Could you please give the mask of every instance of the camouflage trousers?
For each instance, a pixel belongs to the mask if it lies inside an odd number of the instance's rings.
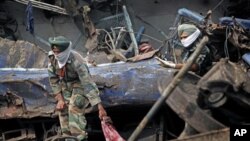
[[[65,101],[67,104],[67,108],[59,112],[59,116],[60,124],[63,135],[70,135],[76,137],[80,140],[86,139],[87,137],[87,133],[85,130],[87,123],[85,116],[85,109],[88,104],[88,100],[83,96],[80,94],[76,93],[72,93],[71,97],[66,98],[64,94]]]

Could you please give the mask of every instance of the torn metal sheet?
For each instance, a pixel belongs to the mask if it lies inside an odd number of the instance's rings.
[[[90,71],[92,75],[94,80],[100,88],[101,92],[101,96],[104,101],[103,101],[106,105],[115,106],[113,105],[131,104],[135,105],[146,104],[151,104],[157,100],[160,95],[159,91],[157,86],[159,78],[163,76],[170,76],[174,73],[174,69],[169,69],[163,68],[156,63],[158,62],[154,59],[150,59],[152,60],[148,60],[135,63],[125,63],[121,62],[104,65],[96,67],[90,67]]]
[[[244,68],[240,65],[232,62],[227,59],[222,59],[214,65],[213,68],[210,69],[208,73],[203,76],[201,80],[200,78],[198,85],[201,89],[206,90],[204,89],[209,90],[209,86],[208,88],[209,83],[222,81],[226,83],[231,84],[234,88],[234,90],[237,90],[242,89],[250,93],[250,88],[249,90],[250,83],[248,83],[249,79],[249,77]]]
[[[158,81],[164,77],[167,81],[171,81],[176,70],[161,67],[155,59],[151,59],[133,63],[120,62],[108,64],[100,64],[95,67],[89,66],[90,72],[100,91],[101,98],[106,108],[110,108],[125,105],[137,106],[142,105],[151,105],[160,97],[160,93],[158,89]],[[48,79],[47,69],[43,67],[39,68],[32,68],[28,69],[20,68],[4,68],[0,69],[0,112],[4,114],[0,115],[0,119],[13,118],[30,118],[40,116],[49,117],[56,116],[55,109],[55,103],[54,98],[50,96],[51,90]],[[185,120],[193,126],[196,127],[195,129],[202,132],[218,129],[225,127],[216,121],[197,107],[192,98],[185,93],[189,90],[194,90],[195,83],[183,83],[193,80],[190,76],[190,80],[185,78],[182,84],[187,84],[179,86],[174,94],[169,98],[168,103],[171,108]],[[17,105],[13,104],[17,99],[12,99],[12,101],[8,101],[7,93],[21,97],[23,101],[22,104]],[[96,109],[88,109],[88,113],[92,112]],[[4,57],[9,54],[2,54],[0,55]],[[47,55],[43,52],[43,57]],[[43,63],[47,62],[45,58]],[[28,62],[33,60],[25,60]],[[194,87],[189,87],[190,84]],[[194,79],[198,81],[198,78]]]
[[[54,98],[50,96],[51,90],[48,79],[47,68],[46,70],[47,62],[47,57],[46,53],[38,48],[34,45],[24,41],[19,41],[15,42],[3,39],[0,39],[1,67],[6,67],[0,69],[0,96],[1,104],[0,108],[1,114],[0,118],[13,118],[17,117],[30,118],[38,116],[53,116],[56,114],[54,110],[55,104]],[[100,94],[104,104],[108,107],[133,104],[133,106],[140,105],[153,104],[160,95],[157,88],[158,77],[172,75],[173,71],[170,69],[161,68],[154,59],[141,62],[135,63],[125,63],[121,62],[109,64],[96,65],[98,67],[90,67],[90,71],[102,94]],[[19,99],[15,98],[10,100],[7,94],[15,95],[21,98]],[[20,105],[13,104],[18,100],[23,100]],[[19,66],[25,68],[16,68]],[[6,68],[11,67],[13,68]]]
[[[22,40],[17,41],[13,41],[1,38],[0,39],[0,68],[8,67],[9,68],[15,68],[19,67],[30,68],[45,68],[47,65],[48,59],[45,51],[37,46],[33,44],[26,41],[20,41]]]
[[[250,90],[249,75],[245,71],[244,67],[236,63],[231,62],[226,59],[221,59],[219,63],[218,61],[211,70],[202,77],[197,84],[197,86],[199,89],[199,96],[197,102],[200,107],[204,109],[209,109],[213,115],[216,115],[218,121],[224,122],[224,124],[229,125],[237,123],[237,124],[250,123],[249,117],[250,118],[248,112],[250,108],[250,97],[249,99]]]
[[[197,82],[199,81],[200,77],[194,74],[188,73],[187,73],[183,79],[181,81],[179,85],[173,92],[166,101],[166,102],[173,110],[176,113],[185,121],[192,127],[199,132],[203,133],[208,131],[221,129],[226,127],[221,123],[216,120],[209,114],[203,110],[197,105],[196,100],[198,96],[198,90],[196,86]],[[165,88],[171,81],[172,79],[168,77],[169,78],[164,78],[161,83],[161,89]]]
[[[46,69],[34,69],[26,70],[28,69],[10,68],[12,69],[3,68],[0,72],[0,102],[1,118],[10,118],[17,117],[30,118],[38,116],[53,116],[54,112],[55,102],[53,98],[48,95],[51,90],[49,85],[48,77]],[[9,99],[10,95],[15,95],[22,98],[23,102],[21,104],[17,105],[15,101],[19,99],[15,98]]]
[[[172,80],[175,70],[161,67],[155,59],[151,59],[134,63],[128,63],[120,62],[109,64],[102,64],[95,67],[90,66],[89,68],[92,76],[99,88],[102,101],[106,108],[109,108],[117,106],[128,105],[136,106],[141,105],[151,105],[159,98],[160,94],[158,87],[158,81],[164,77],[168,81]],[[32,68],[33,69],[13,68],[2,68],[0,71],[0,99],[1,103],[0,110],[1,113],[0,118],[4,119],[9,118],[30,118],[39,116],[43,116],[47,117],[52,116],[56,116],[55,110],[55,103],[54,98],[50,96],[51,91],[48,79],[47,69],[45,68],[38,69]],[[223,126],[215,121],[208,115],[204,114],[201,110],[197,110],[196,105],[194,104],[188,99],[189,95],[185,95],[186,90],[184,92],[181,87],[177,88],[177,94],[173,94],[169,99],[170,103],[170,107],[174,109],[177,114],[180,114],[183,119],[190,121],[191,125],[198,126],[196,130],[203,132],[222,127]],[[6,100],[6,94],[9,93],[14,94],[23,98],[23,103],[17,106]],[[93,112],[95,109],[90,109],[86,112]],[[204,121],[204,125],[196,121]],[[183,85],[187,91],[188,85]],[[193,116],[200,114],[204,116]],[[6,53],[1,55],[5,57]],[[206,122],[207,119],[212,122]],[[42,54],[47,57],[45,53]],[[32,60],[25,60],[28,62]],[[179,100],[180,103],[175,102]],[[184,96],[184,99],[180,100]]]
[[[159,98],[160,94],[158,90],[157,85],[158,79],[164,76],[171,76],[175,70],[163,68],[157,64],[157,61],[153,59],[144,61],[135,63],[126,63],[120,62],[116,63],[108,64],[97,65],[97,67],[90,67],[90,72],[94,80],[97,84],[100,90],[100,95],[104,105],[108,108],[116,106],[127,105],[134,105],[132,106],[141,105],[152,104]],[[55,116],[54,106],[55,108],[55,102],[52,97],[50,97],[51,90],[48,79],[47,69],[38,69],[2,68],[0,71],[0,96],[1,104],[0,109],[1,113],[0,118],[13,118],[18,117],[29,118],[39,116]],[[23,98],[24,106],[17,106],[11,105],[6,99],[6,92],[15,94]],[[93,113],[93,110],[88,111]]]

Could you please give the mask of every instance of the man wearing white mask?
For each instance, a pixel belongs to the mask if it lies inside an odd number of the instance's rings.
[[[202,36],[202,34],[200,30],[195,26],[191,24],[182,24],[178,26],[178,36],[182,44],[183,48],[181,56],[182,62],[182,63],[175,64],[175,63],[168,61],[163,60],[157,57],[155,58],[159,61],[160,61],[163,66],[166,67],[178,69],[181,69],[187,61],[188,59],[195,50],[198,43],[199,43]],[[206,45],[202,50],[200,54],[193,64],[192,65],[190,69],[192,71],[199,75],[203,75],[208,71],[212,64],[212,60],[210,55],[210,51],[208,47]],[[181,138],[192,135],[197,133],[197,131],[187,123],[186,123],[184,129],[178,138],[182,139]]]
[[[49,52],[49,60],[48,71],[50,84],[55,98],[57,101],[56,109],[60,111],[59,113],[59,117],[62,134],[65,136],[72,136],[76,137],[80,141],[87,139],[87,133],[85,129],[87,124],[85,116],[85,109],[89,104],[92,106],[97,106],[99,111],[99,115],[100,119],[108,115],[107,114],[101,103],[101,100],[99,96],[99,91],[96,85],[91,78],[88,67],[86,62],[80,54],[71,48],[72,43],[66,38],[62,36],[48,38],[51,45],[51,50],[53,50]]]
[[[178,36],[183,46],[183,49],[181,57],[182,59],[182,63],[175,64],[175,63],[168,61],[163,60],[157,57],[155,58],[158,60],[162,63],[164,67],[168,67],[177,69],[181,69],[187,61],[188,59],[195,50],[196,49],[196,45],[198,44],[202,36],[201,31],[195,26],[191,24],[182,24],[178,26]],[[199,56],[196,60],[194,64],[193,63],[190,69],[190,70],[195,72],[199,75],[203,75],[207,70],[209,66],[211,66],[212,61],[211,60],[210,52],[209,48],[205,46],[201,52]]]

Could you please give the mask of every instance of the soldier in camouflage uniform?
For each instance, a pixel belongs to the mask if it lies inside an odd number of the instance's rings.
[[[49,57],[50,61],[48,67],[49,78],[53,93],[57,102],[56,109],[60,111],[59,116],[60,124],[63,135],[75,136],[80,140],[87,139],[87,134],[85,130],[87,122],[85,118],[85,109],[90,103],[92,107],[93,106],[97,105],[99,110],[99,116],[102,120],[102,117],[107,116],[106,112],[101,104],[101,100],[99,96],[99,92],[97,87],[95,83],[91,79],[88,68],[86,62],[80,54],[75,51],[71,49],[71,42],[62,36],[48,38],[50,43],[52,51],[49,52]]]
[[[178,26],[178,36],[183,46],[182,55],[181,53],[182,62],[177,64],[174,63],[169,61],[165,61],[161,59],[156,57],[163,65],[163,66],[177,69],[181,69],[191,55],[195,50],[196,49],[196,45],[198,44],[200,39],[202,36],[201,31],[195,26],[191,24],[180,24],[182,25]],[[212,59],[211,55],[210,50],[206,45],[202,50],[200,54],[196,60],[194,64],[193,63],[191,67],[191,71],[192,71],[199,75],[204,75],[210,68],[212,64]]]
[[[157,58],[164,66],[179,69],[181,69],[187,61],[188,59],[195,50],[196,49],[196,45],[198,44],[200,39],[202,36],[201,31],[195,26],[191,24],[182,24],[178,26],[178,36],[183,46],[183,50],[181,55],[182,61],[182,63],[175,64],[175,63],[168,61],[163,60],[159,58]],[[199,75],[203,75],[208,71],[212,64],[212,59],[211,55],[210,50],[206,45],[202,50],[198,57],[192,65],[190,69],[194,72]],[[187,136],[193,135],[197,133],[197,131],[191,126],[187,123],[185,123],[185,126],[182,132],[178,138],[181,139]]]

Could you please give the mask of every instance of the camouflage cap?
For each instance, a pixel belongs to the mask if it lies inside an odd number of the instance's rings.
[[[69,47],[70,41],[66,38],[63,36],[58,36],[56,37],[50,37],[49,40],[48,40],[51,46],[52,51],[56,46],[61,52],[65,50]]]

